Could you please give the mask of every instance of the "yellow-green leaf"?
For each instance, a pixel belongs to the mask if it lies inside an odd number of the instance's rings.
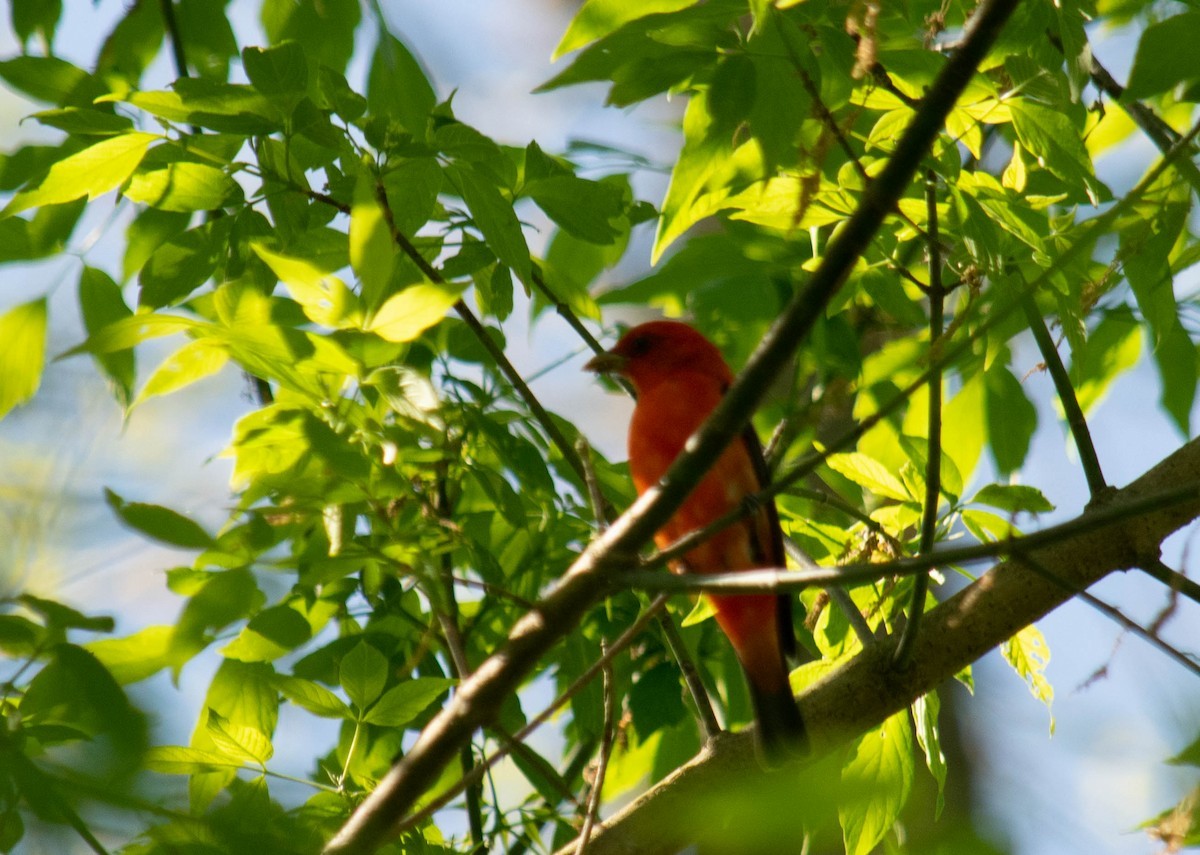
[[[1050,652],[1043,635],[1036,626],[1030,625],[1020,631],[1001,646],[1002,655],[1026,684],[1035,698],[1042,702],[1050,710],[1054,694],[1053,687],[1046,677],[1045,672],[1050,659]],[[1051,713],[1049,726],[1052,734],[1054,730],[1055,723]]]
[[[232,758],[260,765],[270,759],[273,754],[273,748],[267,735],[256,728],[231,721],[210,708],[208,712],[206,731],[220,753]]]
[[[861,452],[831,455],[827,460],[828,466],[878,496],[905,502],[918,498],[910,495],[899,478],[878,461]]]
[[[914,769],[913,741],[907,711],[900,711],[889,718],[881,725],[869,731],[857,740],[843,769],[842,776],[845,797],[839,800],[838,810],[847,855],[868,855],[895,823],[908,797],[912,784]]]
[[[288,289],[307,317],[315,323],[330,327],[358,326],[358,298],[341,279],[323,270],[307,260],[286,256],[273,251],[259,242],[251,245],[257,254]]]
[[[351,266],[361,283],[365,302],[368,307],[378,306],[390,283],[396,262],[395,247],[384,213],[375,194],[375,185],[368,171],[364,170],[357,185],[349,222],[349,249]]]
[[[68,202],[86,196],[91,199],[117,188],[130,176],[140,163],[149,146],[161,137],[154,134],[135,132],[105,139],[54,164],[37,186],[24,189],[15,196],[0,214],[0,219],[31,208]]]
[[[144,761],[147,769],[162,774],[174,774],[187,775],[229,768],[240,768],[243,763],[216,752],[180,746],[156,746],[149,749],[145,754]]]
[[[229,360],[228,352],[216,342],[208,339],[199,339],[186,344],[164,360],[145,383],[131,406],[135,407],[150,398],[171,393],[218,372]]]
[[[441,321],[459,298],[459,293],[444,286],[426,282],[410,286],[387,300],[371,320],[368,329],[386,340],[394,342],[406,342],[414,340],[426,330]]]
[[[163,210],[179,212],[186,212],[218,209],[242,196],[240,185],[222,170],[205,164],[181,162],[171,164],[166,167],[134,175],[124,194],[129,199]]]
[[[16,306],[0,317],[0,419],[16,406],[29,400],[37,391],[42,375],[46,342],[47,310],[45,297]]]

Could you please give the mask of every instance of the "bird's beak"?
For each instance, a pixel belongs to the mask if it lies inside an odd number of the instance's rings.
[[[599,374],[617,373],[623,373],[627,363],[627,357],[611,351],[605,351],[593,357],[583,366],[583,370]]]

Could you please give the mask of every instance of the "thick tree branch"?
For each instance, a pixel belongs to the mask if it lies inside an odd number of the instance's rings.
[[[1108,516],[1114,511],[1155,504],[1153,497],[1192,490],[1187,500],[1128,517],[1122,522],[1087,527],[1079,536],[1029,550],[1030,557],[1055,573],[1054,581],[1013,558],[999,563],[972,585],[926,614],[923,631],[914,641],[911,667],[901,674],[891,667],[896,641],[890,638],[868,649],[834,673],[810,686],[798,700],[817,754],[828,752],[912,703],[1005,640],[1115,570],[1138,566],[1168,535],[1200,516],[1200,439],[1182,447],[1100,507],[1086,511],[1079,520]],[[697,800],[720,789],[721,783],[757,774],[750,735],[743,733],[719,738],[695,758],[595,830],[588,851],[591,855],[637,852],[643,855],[675,852],[695,841],[698,826],[672,821]],[[570,845],[558,855],[573,853]]]

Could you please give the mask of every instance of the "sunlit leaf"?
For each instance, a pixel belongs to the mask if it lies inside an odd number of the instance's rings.
[[[118,187],[130,176],[137,167],[151,144],[161,138],[157,135],[139,132],[132,132],[102,140],[89,147],[56,162],[42,180],[35,186],[27,188],[16,194],[0,214],[0,219],[34,207],[66,203],[84,197],[93,199]]]
[[[0,419],[16,406],[31,399],[40,385],[45,356],[47,325],[47,301],[43,298],[21,304],[0,315]]]

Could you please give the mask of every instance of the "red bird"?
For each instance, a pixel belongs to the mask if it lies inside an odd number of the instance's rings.
[[[681,322],[654,321],[631,328],[613,348],[587,362],[585,370],[622,375],[632,383],[637,396],[628,437],[629,466],[639,495],[657,483],[731,385],[734,376],[717,348],[695,329]],[[731,642],[746,675],[758,725],[759,746],[765,759],[777,762],[808,749],[805,728],[790,687],[786,657],[796,654],[791,597],[763,594],[746,595],[711,595],[717,622]],[[660,549],[740,507],[746,497],[759,492],[769,481],[760,443],[751,424],[738,441],[732,442],[654,539]],[[774,501],[764,500],[755,514],[722,530],[671,564],[673,572],[710,573],[786,566],[782,537]]]

